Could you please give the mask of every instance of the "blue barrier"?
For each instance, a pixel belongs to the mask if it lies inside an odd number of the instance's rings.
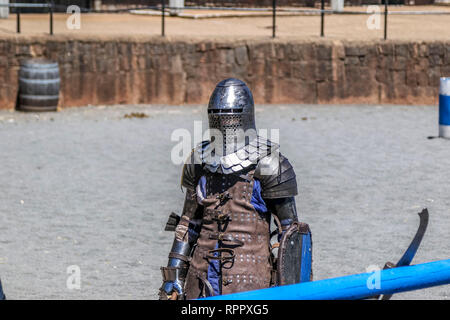
[[[450,138],[450,78],[444,77],[440,79],[439,102],[439,136],[445,138]]]
[[[378,273],[366,273],[296,284],[238,293],[231,294],[206,298],[205,300],[330,300],[361,299],[382,294],[393,294],[401,292],[416,290],[441,285],[450,284],[450,260],[445,260],[415,265],[377,271]],[[375,277],[379,277],[379,286],[373,286]]]

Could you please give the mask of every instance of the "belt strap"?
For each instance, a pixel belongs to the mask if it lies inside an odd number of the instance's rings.
[[[197,277],[203,285],[204,286],[204,290],[201,291],[204,291],[203,297],[207,297],[214,296],[214,290],[211,284],[208,280],[201,276],[197,275]]]
[[[188,263],[191,261],[191,257],[174,252],[170,252],[169,254],[169,258],[173,258],[181,260]]]
[[[233,261],[235,257],[235,253],[233,249],[225,248],[221,248],[217,249],[211,250],[204,254],[204,258],[214,260],[220,260],[222,263],[230,261]],[[214,253],[219,253],[218,256],[215,256]],[[229,254],[227,255],[223,255],[224,253]]]
[[[244,245],[243,241],[236,239],[230,234],[222,233],[218,232],[217,232],[210,233],[209,238],[210,239],[218,240],[220,241],[229,243],[231,245],[242,246]]]

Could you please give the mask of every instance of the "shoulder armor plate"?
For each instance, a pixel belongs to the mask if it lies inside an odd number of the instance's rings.
[[[262,189],[262,197],[267,199],[276,198],[292,197],[298,194],[296,176],[293,168],[287,158],[280,154],[277,156],[268,156],[262,159],[258,164],[256,168],[254,177],[260,180]]]

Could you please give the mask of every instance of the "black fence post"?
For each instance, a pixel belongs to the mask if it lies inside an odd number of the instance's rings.
[[[324,15],[325,17],[324,10],[325,5],[324,2],[326,1],[322,0],[321,1],[321,31],[320,36],[323,37],[324,37]]]
[[[16,23],[17,23],[16,27],[17,33],[21,33],[20,17],[20,7],[17,7],[17,12],[16,10],[17,16]]]
[[[49,4],[50,21],[50,35],[53,35],[53,17],[54,3],[52,0]]]
[[[273,0],[273,19],[272,24],[273,22],[272,29],[272,37],[275,38],[276,36],[276,12],[277,0]]]
[[[165,0],[161,0],[162,8],[161,12],[162,16],[162,20],[161,33],[162,37],[165,37]]]
[[[387,40],[387,30],[388,14],[388,0],[384,0],[385,4],[384,19],[385,17],[384,22],[384,40]]]

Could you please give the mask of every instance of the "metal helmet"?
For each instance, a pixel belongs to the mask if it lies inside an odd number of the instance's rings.
[[[217,135],[213,133],[211,135],[212,143],[216,145],[215,152],[219,155],[227,155],[235,152],[256,138],[256,133],[254,107],[254,102],[252,94],[249,88],[243,81],[233,78],[228,78],[218,83],[210,98],[208,106],[209,129],[214,129],[210,132],[220,132],[222,139],[218,139]]]

